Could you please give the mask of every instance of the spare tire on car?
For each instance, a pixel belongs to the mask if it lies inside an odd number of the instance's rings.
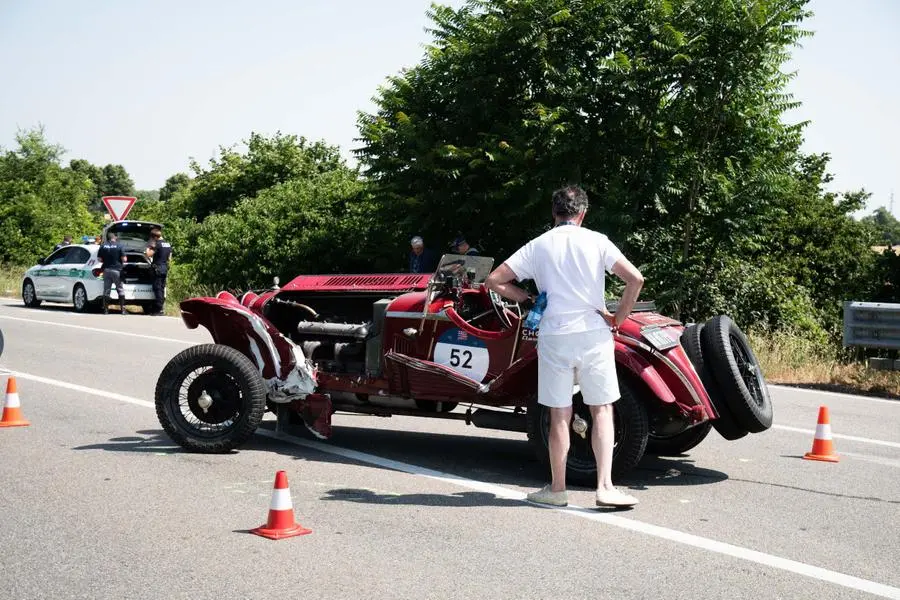
[[[748,430],[739,426],[724,395],[705,360],[701,339],[704,324],[690,324],[683,332],[681,338],[681,344],[699,376],[710,399],[719,416],[711,422],[717,432],[726,440],[733,441],[748,435]]]
[[[738,426],[752,433],[762,432],[771,427],[773,419],[773,408],[770,396],[757,359],[745,335],[729,317],[722,315],[709,319],[704,326],[701,335],[703,355],[722,394],[724,401]]]

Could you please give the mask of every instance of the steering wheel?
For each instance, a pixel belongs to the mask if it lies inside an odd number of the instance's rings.
[[[483,339],[494,340],[505,339],[516,333],[517,330],[511,327],[500,331],[493,331],[481,329],[474,326],[463,318],[456,310],[453,302],[448,302],[443,307],[446,315],[456,326],[470,334]]]
[[[500,322],[503,329],[511,329],[513,326],[509,318],[506,307],[501,296],[492,290],[488,290],[488,294],[491,301],[494,312]]]

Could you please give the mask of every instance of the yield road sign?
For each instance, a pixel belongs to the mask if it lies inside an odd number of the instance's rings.
[[[113,220],[116,221],[124,220],[136,201],[136,197],[118,196],[104,196],[102,200]]]

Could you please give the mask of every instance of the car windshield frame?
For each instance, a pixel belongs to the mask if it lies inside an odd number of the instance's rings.
[[[482,285],[492,270],[494,262],[494,257],[475,255],[444,254],[441,258],[435,271],[430,278],[426,290],[426,295],[422,315],[423,319],[427,317],[431,305],[434,300],[439,289],[446,285],[448,278],[453,278],[461,287],[476,287]]]

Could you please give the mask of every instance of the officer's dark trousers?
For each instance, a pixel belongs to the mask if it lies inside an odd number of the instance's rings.
[[[153,282],[153,290],[155,298],[154,303],[154,313],[161,313],[164,308],[167,272],[162,273],[157,273]]]
[[[124,312],[125,298],[124,287],[121,278],[121,271],[117,269],[103,269],[103,285],[104,289],[103,294],[103,308],[105,313],[111,300],[111,288],[115,286],[121,311]]]

